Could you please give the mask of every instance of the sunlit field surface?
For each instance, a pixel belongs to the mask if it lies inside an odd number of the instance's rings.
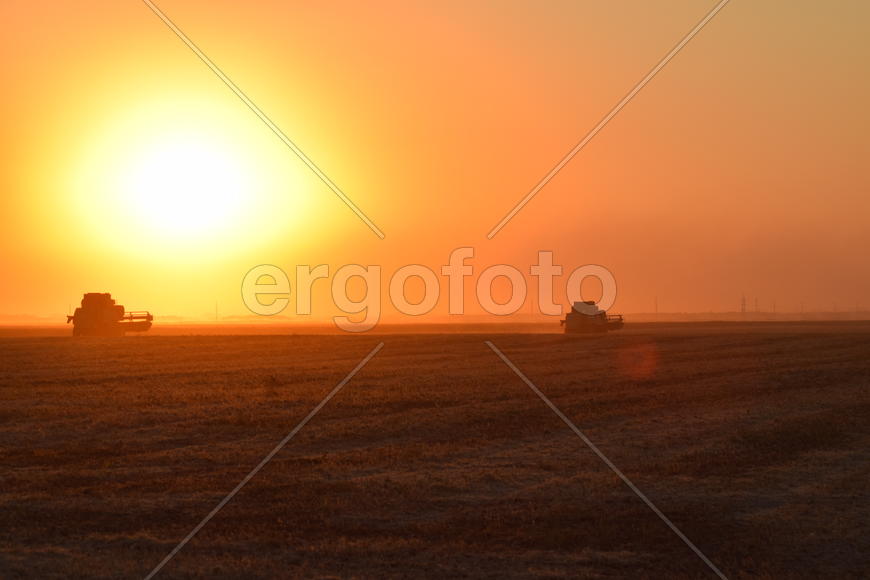
[[[381,340],[386,346],[275,458],[166,565],[157,578],[228,577],[714,578],[713,574],[483,342],[490,339],[730,578],[860,578],[870,569],[870,323],[782,324],[636,325],[605,337],[566,337],[561,334],[392,332],[371,334],[219,335],[213,326],[202,336],[153,334],[122,339],[73,339],[53,331],[4,331],[0,344],[0,578],[143,577]]]

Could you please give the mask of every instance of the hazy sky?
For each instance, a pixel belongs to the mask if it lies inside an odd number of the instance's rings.
[[[862,1],[733,1],[492,241],[485,235],[519,199],[711,9],[714,1],[624,2],[253,2],[160,0],[159,7],[385,232],[381,241],[141,2],[7,0],[0,4],[3,82],[0,259],[0,314],[61,315],[87,291],[110,291],[126,306],[189,316],[206,316],[218,301],[223,314],[244,314],[238,286],[247,269],[268,262],[292,271],[297,264],[381,264],[387,275],[402,264],[423,263],[437,272],[454,247],[475,247],[475,274],[490,264],[509,263],[527,272],[539,250],[551,250],[566,269],[593,262],[610,268],[619,283],[618,312],[651,311],[655,295],[662,311],[736,310],[742,293],[781,310],[870,307],[870,167],[870,78],[870,4]],[[187,187],[205,187],[223,197],[185,199]]]

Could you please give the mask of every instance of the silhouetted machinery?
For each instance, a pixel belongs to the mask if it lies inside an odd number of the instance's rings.
[[[139,332],[146,331],[152,327],[153,316],[148,311],[141,311],[125,312],[124,306],[116,304],[110,293],[85,293],[82,299],[80,308],[76,308],[73,316],[67,315],[67,323],[73,322],[73,336],[123,336],[125,332]]]
[[[574,302],[572,310],[567,314],[565,319],[560,321],[565,327],[565,333],[602,333],[612,330],[617,330],[622,328],[624,324],[623,315],[609,315],[603,310],[599,309],[594,301],[583,301],[579,302]]]

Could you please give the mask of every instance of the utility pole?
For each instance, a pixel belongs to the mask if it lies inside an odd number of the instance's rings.
[[[740,306],[740,311],[742,315],[746,315],[746,299],[745,294],[741,295]]]

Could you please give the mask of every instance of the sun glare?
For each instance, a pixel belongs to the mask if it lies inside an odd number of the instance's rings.
[[[96,131],[86,147],[78,152],[66,187],[78,219],[70,222],[102,251],[130,254],[142,259],[178,262],[195,256],[197,260],[216,261],[254,249],[292,232],[296,236],[313,221],[307,186],[285,148],[265,128],[232,101],[227,106],[207,99],[183,99],[178,97],[170,101],[156,101],[109,116],[103,131]]]
[[[254,176],[247,174],[237,159],[209,143],[186,140],[159,144],[132,160],[130,165],[121,175],[120,194],[132,217],[147,227],[170,236],[194,236],[212,233],[227,227],[242,211],[247,192],[254,190]]]

